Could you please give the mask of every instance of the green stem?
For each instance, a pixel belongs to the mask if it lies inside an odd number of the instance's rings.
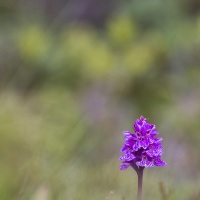
[[[139,167],[138,172],[137,170],[138,180],[138,189],[137,200],[142,200],[142,187],[143,177],[143,173],[144,167]]]

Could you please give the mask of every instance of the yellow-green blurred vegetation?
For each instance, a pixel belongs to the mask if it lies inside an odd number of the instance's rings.
[[[131,130],[133,121],[141,115],[149,118],[149,122],[156,124],[164,143],[165,153],[163,159],[169,164],[164,168],[146,169],[144,179],[144,200],[200,200],[200,194],[200,78],[200,4],[198,0],[169,1],[153,0],[114,1],[60,0],[30,0],[26,1],[20,0],[13,1],[1,0],[0,5],[0,106],[0,200],[104,200],[127,200],[136,198],[137,178],[133,170],[120,172],[118,159],[123,142],[122,130]]]

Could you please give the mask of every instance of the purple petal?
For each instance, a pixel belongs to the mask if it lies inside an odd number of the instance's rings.
[[[140,162],[136,162],[137,165],[140,166],[147,168],[150,167],[154,167],[154,163],[146,159],[141,160]]]
[[[162,141],[164,139],[160,138],[152,138],[154,141],[154,143],[158,143]]]
[[[131,135],[132,133],[128,131],[124,131],[123,134],[126,135]]]
[[[125,144],[121,150],[121,152],[127,151],[130,147],[129,146]]]
[[[154,137],[155,136],[160,133],[155,129],[153,129],[150,131],[150,135]]]
[[[119,157],[119,160],[124,160],[124,155],[123,155]]]
[[[121,164],[120,165],[120,170],[123,170],[127,169],[130,165],[129,163],[123,163]]]
[[[132,145],[132,150],[135,151],[139,151],[137,150],[141,147],[140,146],[138,141],[136,142]]]
[[[127,141],[132,140],[137,140],[137,139],[136,135],[128,131],[124,131],[123,134],[125,135],[124,139]]]
[[[159,158],[156,158],[154,161],[154,165],[157,166],[166,166],[167,164],[167,163],[163,161]]]
[[[146,140],[143,140],[139,141],[139,143],[140,149],[141,147],[145,149],[147,148],[149,144],[148,140],[144,139]]]
[[[159,156],[157,155],[162,155],[164,153],[162,149],[163,148],[161,144],[162,143],[153,143],[155,144],[150,144],[147,151],[146,150],[147,155],[149,155],[150,157]]]

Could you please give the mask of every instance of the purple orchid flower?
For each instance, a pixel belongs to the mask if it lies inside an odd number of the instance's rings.
[[[142,182],[143,172],[144,168],[159,166],[166,166],[166,163],[161,159],[161,155],[164,153],[162,143],[161,145],[162,138],[156,138],[156,136],[160,133],[156,130],[156,126],[153,124],[149,124],[147,119],[142,116],[141,115],[140,119],[137,119],[133,125],[133,129],[135,133],[132,133],[128,131],[124,131],[123,134],[125,135],[124,138],[125,142],[123,147],[121,150],[124,154],[119,158],[122,162],[120,166],[120,170],[124,170],[128,168],[130,166],[137,172],[138,176],[138,200],[141,200],[142,194]]]

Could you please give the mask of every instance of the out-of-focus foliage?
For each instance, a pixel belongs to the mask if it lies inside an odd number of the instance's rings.
[[[164,159],[169,165],[165,168],[150,169],[145,172],[144,189],[144,199],[199,199],[199,168],[200,160],[199,153],[200,81],[200,12],[198,0],[170,1],[152,0],[136,1],[105,1],[95,0],[91,2],[86,0],[66,1],[48,1],[32,0],[15,2],[3,0],[0,4],[0,119],[0,199],[7,200],[15,199],[24,200],[55,200],[69,199],[73,200],[104,199],[132,199],[136,193],[136,176],[130,171],[120,173],[118,159],[123,137],[121,133],[124,129],[131,130],[131,125],[135,118],[141,115],[149,118],[150,122],[157,124],[161,135],[164,139],[165,155]]]
[[[126,47],[130,45],[138,35],[139,33],[139,28],[129,16],[125,15],[119,15],[112,18],[108,21],[107,26],[108,36],[114,46],[123,48],[123,46]]]

